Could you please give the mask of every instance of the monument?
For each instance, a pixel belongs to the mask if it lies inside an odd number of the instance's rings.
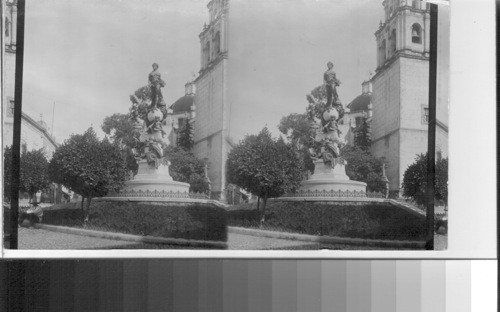
[[[315,166],[314,174],[307,180],[303,181],[298,193],[317,192],[322,192],[331,193],[332,195],[344,193],[361,197],[366,197],[366,183],[357,181],[350,180],[345,171],[346,162],[341,156],[340,149],[345,143],[341,136],[338,126],[338,121],[343,117],[344,111],[343,107],[339,99],[336,89],[340,84],[333,69],[333,62],[327,62],[328,69],[324,74],[323,78],[327,96],[326,103],[320,101],[316,101],[310,104],[307,108],[308,118],[312,127],[315,131],[314,145],[310,150],[310,154]]]
[[[126,197],[139,198],[147,197],[158,198],[190,198],[189,190],[190,186],[188,183],[179,182],[173,180],[169,172],[170,161],[165,157],[164,148],[170,144],[169,139],[174,124],[171,109],[167,108],[163,99],[161,88],[165,86],[165,82],[161,78],[158,68],[158,64],[154,63],[153,70],[148,77],[149,85],[142,90],[149,93],[150,101],[136,101],[130,109],[130,116],[134,124],[134,128],[138,133],[138,140],[135,148],[131,149],[138,165],[138,172],[133,178],[125,183],[125,187],[117,194],[111,194],[107,197],[116,198],[122,198]]]

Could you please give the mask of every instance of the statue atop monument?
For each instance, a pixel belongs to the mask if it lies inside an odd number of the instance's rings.
[[[161,76],[158,70],[158,65],[154,63],[152,72],[148,74],[149,85],[138,90],[141,96],[133,95],[134,103],[130,110],[130,117],[134,124],[134,128],[139,132],[137,146],[133,150],[137,162],[146,161],[151,167],[158,168],[162,163],[166,162],[165,156],[163,151],[165,147],[169,145],[169,137],[174,128],[174,123],[171,117],[172,113],[171,109],[167,108],[163,99],[161,88],[165,86],[165,81],[161,79]]]
[[[340,85],[340,80],[337,79],[335,71],[333,69],[334,66],[332,62],[328,62],[327,64],[327,68],[328,68],[325,72],[323,76],[324,83],[327,93],[327,106],[330,106],[334,104],[340,104],[339,98],[337,92],[336,87]]]
[[[316,144],[310,151],[311,155],[313,159],[322,159],[325,164],[331,167],[340,162],[343,163],[340,153],[340,148],[345,144],[344,140],[340,137],[341,133],[338,126],[338,121],[344,116],[344,110],[338,96],[336,88],[341,82],[337,79],[336,74],[333,70],[333,63],[328,61],[328,68],[323,76],[324,84],[323,86],[326,90],[326,102],[322,101],[313,101],[307,109],[309,119],[313,127],[316,131],[314,139]],[[312,99],[314,97],[308,97]]]
[[[148,75],[149,84],[151,91],[151,106],[152,108],[156,108],[159,106],[166,106],[165,102],[164,102],[161,90],[162,87],[165,87],[165,82],[166,81],[162,80],[160,72],[158,70],[159,67],[157,63],[152,63],[153,71]]]

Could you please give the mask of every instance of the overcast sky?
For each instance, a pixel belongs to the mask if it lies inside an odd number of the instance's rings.
[[[126,113],[130,105],[129,96],[136,89],[147,84],[147,76],[156,61],[167,84],[163,92],[167,105],[184,95],[184,85],[200,68],[200,55],[199,34],[208,18],[207,0],[38,0],[27,1],[24,63],[23,110],[36,119],[42,114],[49,128],[54,118],[53,134],[60,143],[74,133],[83,133],[91,124],[101,134],[100,127],[104,118],[115,113]],[[342,101],[346,105],[361,92],[361,84],[375,69],[376,53],[374,33],[383,14],[382,0],[232,0],[231,13],[229,57],[233,65],[230,74],[230,101],[240,101],[231,112],[231,121],[237,123],[231,134],[237,142],[247,133],[257,133],[265,124],[277,135],[277,125],[281,117],[293,112],[303,112],[306,105],[305,95],[322,82],[322,75],[329,60],[334,62],[338,78],[343,82],[338,92]],[[55,113],[53,118],[52,111],[55,102]]]

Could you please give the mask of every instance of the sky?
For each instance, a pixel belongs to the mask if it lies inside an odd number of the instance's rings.
[[[168,105],[184,95],[184,86],[200,68],[200,45],[198,36],[208,18],[207,0],[37,0],[27,1],[26,12],[23,99],[23,110],[37,120],[41,113],[45,122],[52,130],[57,141],[61,143],[72,134],[83,133],[91,124],[101,137],[101,125],[104,118],[115,113],[127,113],[130,106],[129,95],[146,84],[152,63],[157,62],[166,85],[162,92]],[[343,82],[338,90],[341,101],[346,105],[361,93],[361,83],[375,71],[376,53],[375,31],[384,14],[381,0],[231,0],[230,19],[229,60],[233,64],[229,73],[229,100],[235,104],[231,112],[231,135],[236,142],[246,134],[256,133],[266,125],[276,136],[279,121],[284,115],[303,112],[307,103],[304,96],[321,83],[327,61],[333,61],[338,78]]]

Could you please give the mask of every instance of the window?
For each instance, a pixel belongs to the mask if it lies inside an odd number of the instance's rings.
[[[391,51],[392,55],[394,55],[396,51],[396,42],[397,44],[396,37],[396,29],[393,29],[391,33],[390,39],[391,47]]]
[[[363,118],[361,117],[355,117],[355,127],[359,127],[362,123],[363,122]]]
[[[422,119],[422,123],[427,124],[429,121],[429,108],[427,107],[423,107]]]
[[[14,115],[14,99],[13,101],[12,99],[8,101],[8,105],[6,115],[7,113],[7,117],[13,117]]]
[[[412,25],[412,42],[420,44],[421,42],[421,26],[417,23],[416,23]]]
[[[220,52],[220,32],[217,32],[215,36],[214,37],[213,41],[214,45],[213,47],[215,55],[219,54]]]
[[[211,50],[210,52],[210,42],[207,42],[205,47],[205,51],[206,55],[207,64],[209,63],[211,59],[210,54]]]
[[[412,7],[419,9],[420,7],[420,1],[418,0],[412,0]]]
[[[10,27],[9,26],[10,22],[8,18],[6,18],[5,21],[5,36],[8,37],[9,37],[10,29],[9,29]]]
[[[379,48],[379,52],[381,63],[382,65],[385,62],[386,58],[386,42],[387,41],[383,40],[381,46]]]

